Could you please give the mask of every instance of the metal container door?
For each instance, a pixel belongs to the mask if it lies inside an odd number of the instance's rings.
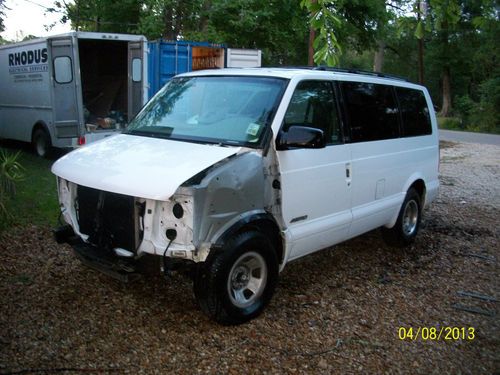
[[[128,48],[128,121],[130,121],[139,111],[142,107],[143,103],[143,70],[144,72],[143,63],[143,42],[130,42]]]
[[[74,53],[73,38],[64,38],[62,39],[52,39],[48,41],[51,59],[53,94],[53,107],[55,136],[59,138],[70,138],[79,136],[79,121],[78,88],[77,82],[79,77],[74,73],[79,71],[75,67],[78,60]]]

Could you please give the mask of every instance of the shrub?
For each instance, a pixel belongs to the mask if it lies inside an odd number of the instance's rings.
[[[459,118],[455,117],[438,117],[438,122],[439,128],[451,130],[464,130],[464,125],[463,121]]]
[[[470,113],[470,117],[469,121],[470,125],[474,130],[483,132],[500,134],[500,77],[487,80],[480,85],[480,102],[473,107]]]
[[[8,198],[14,196],[16,191],[16,183],[22,180],[23,176],[21,164],[18,161],[20,155],[20,151],[14,154],[9,153],[2,149],[0,149],[0,221],[2,222],[9,218],[10,215],[6,206],[6,202]]]
[[[462,124],[458,125],[455,120],[450,121],[445,121],[446,124],[440,124],[442,127],[450,129],[456,126],[455,129],[467,130],[480,132],[500,134],[500,77],[485,80],[479,87],[479,101],[474,101],[467,95],[456,97],[454,103],[455,112],[462,120]]]

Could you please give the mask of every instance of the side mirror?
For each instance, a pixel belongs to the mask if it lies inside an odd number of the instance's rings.
[[[288,131],[280,130],[277,137],[276,144],[276,150],[284,150],[300,148],[325,148],[325,141],[324,132],[320,129],[299,125],[293,125],[288,128]]]

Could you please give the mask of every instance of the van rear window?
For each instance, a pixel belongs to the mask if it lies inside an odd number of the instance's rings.
[[[422,91],[400,87],[396,87],[396,91],[400,106],[403,122],[402,135],[406,137],[425,135],[432,134],[432,129],[429,111],[425,97]]]

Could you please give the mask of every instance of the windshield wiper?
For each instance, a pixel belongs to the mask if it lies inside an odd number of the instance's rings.
[[[170,138],[172,133],[173,128],[165,128],[171,130],[168,132],[161,131],[156,131],[133,129],[126,131],[125,134],[135,135],[156,138]]]

